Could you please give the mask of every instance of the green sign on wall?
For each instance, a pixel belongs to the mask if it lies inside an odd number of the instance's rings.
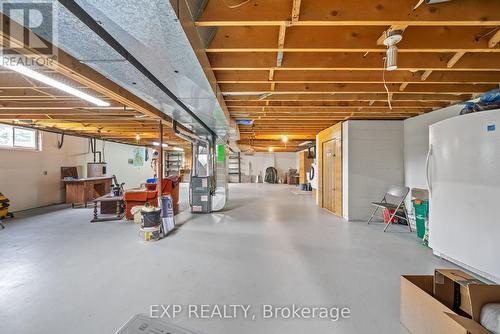
[[[217,146],[217,161],[223,162],[224,160],[225,162],[225,145],[219,144]]]

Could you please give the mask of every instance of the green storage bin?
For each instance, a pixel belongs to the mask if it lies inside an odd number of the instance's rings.
[[[429,211],[429,203],[427,200],[423,200],[420,204],[417,204],[415,200],[413,200],[413,206],[415,210],[416,223],[417,231],[417,236],[421,239],[423,239],[425,234],[426,227],[425,226],[425,222],[428,217]]]

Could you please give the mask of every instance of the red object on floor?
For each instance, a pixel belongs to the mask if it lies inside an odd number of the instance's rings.
[[[124,197],[126,217],[128,220],[132,220],[133,216],[130,211],[132,207],[137,206],[144,206],[147,201],[154,207],[158,207],[158,193],[156,189],[156,183],[153,188],[151,185],[147,189],[138,191],[129,191],[125,192]],[[162,195],[171,195],[173,202],[174,214],[178,214],[179,191],[180,185],[179,187],[180,179],[178,176],[173,176],[163,179]]]
[[[384,209],[384,213],[383,211],[384,217],[384,221],[387,223],[392,215],[394,214],[395,210],[393,209]],[[392,223],[395,224],[399,222],[398,218],[396,217],[395,216],[392,220]]]

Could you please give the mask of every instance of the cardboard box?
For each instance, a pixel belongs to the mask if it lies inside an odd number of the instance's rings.
[[[452,269],[436,269],[434,277],[434,288],[433,292],[435,297],[444,304],[455,312],[462,315],[471,316],[472,314],[468,286],[471,284],[485,284],[485,283],[475,278],[460,270]]]
[[[479,324],[481,309],[485,304],[492,303],[500,303],[500,285],[470,284],[467,287],[467,297],[463,297],[470,303],[471,317],[463,316],[457,313],[434,296],[434,276],[430,275],[426,276],[401,276],[401,307],[400,312],[401,322],[412,334],[486,334],[490,333],[484,327]]]

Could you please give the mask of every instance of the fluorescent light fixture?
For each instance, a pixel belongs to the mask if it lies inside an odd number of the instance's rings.
[[[9,65],[9,58],[2,56],[0,58],[0,66],[11,70],[58,89],[101,107],[106,107],[111,105],[109,103],[89,95],[79,90],[69,86],[59,81],[53,79],[47,76],[22,65]]]
[[[156,146],[160,146],[160,143],[158,142],[153,142],[153,145]],[[166,143],[162,144],[163,149],[164,148],[168,147],[168,144],[164,144]]]
[[[184,151],[184,149],[180,147],[173,147],[172,149],[175,151]]]
[[[301,143],[300,142],[299,146],[306,146],[314,143],[311,141],[306,141]]]

